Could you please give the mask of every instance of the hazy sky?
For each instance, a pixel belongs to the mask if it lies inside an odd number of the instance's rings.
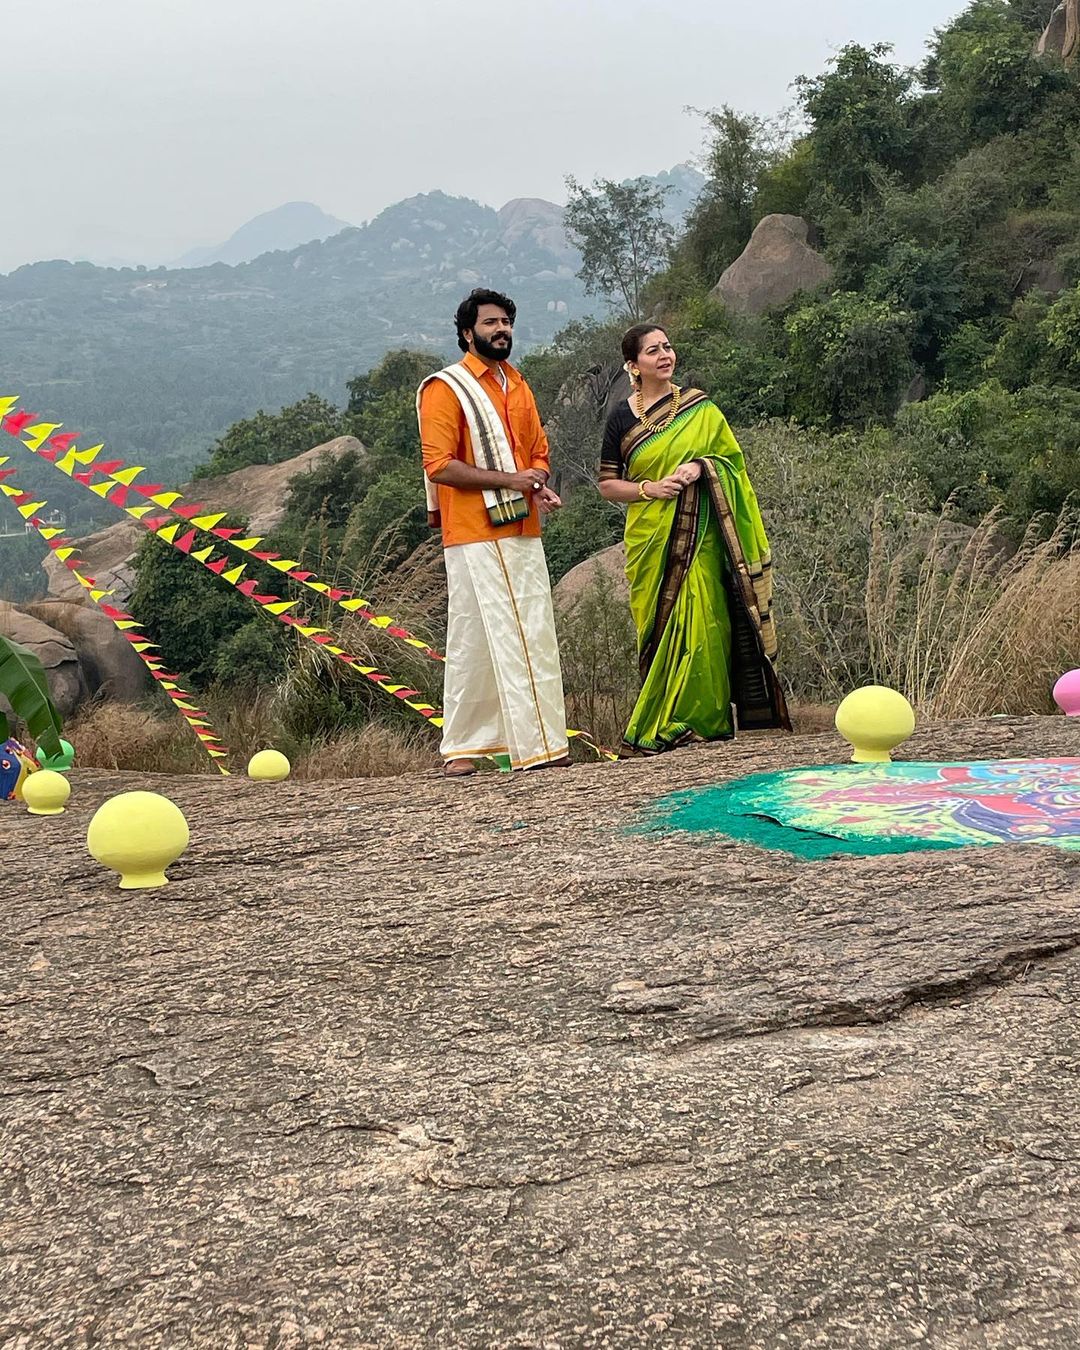
[[[699,151],[703,129],[684,108],[721,105],[770,116],[793,101],[791,82],[800,73],[815,74],[843,42],[890,41],[903,62],[917,62],[930,32],[967,6],[963,0],[682,0],[674,6],[639,0],[511,0],[491,5],[430,0],[1,0],[3,60],[0,78],[0,272],[41,258],[89,256],[160,263],[197,244],[220,242],[249,217],[290,200],[308,200],[357,225],[401,197],[437,188],[497,206],[517,195],[563,200],[563,175],[623,177],[665,169]]]

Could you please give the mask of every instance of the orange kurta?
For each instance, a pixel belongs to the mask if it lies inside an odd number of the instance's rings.
[[[550,472],[548,444],[531,390],[517,370],[505,362],[501,363],[507,379],[506,392],[494,371],[469,352],[460,363],[478,380],[501,418],[519,470],[534,469]],[[455,392],[442,380],[432,380],[421,392],[420,421],[424,470],[430,479],[455,459],[477,466],[465,417]],[[502,525],[491,524],[481,491],[436,484],[444,547],[489,540],[541,535],[539,515],[534,500],[529,515],[520,521]]]

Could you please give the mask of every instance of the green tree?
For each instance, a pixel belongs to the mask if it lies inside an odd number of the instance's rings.
[[[350,515],[343,545],[347,560],[354,567],[374,564],[379,570],[386,571],[403,562],[430,534],[419,466],[395,467],[376,481]]]
[[[304,398],[272,415],[260,410],[253,417],[234,423],[214,445],[209,460],[197,470],[197,477],[214,476],[252,465],[279,463],[350,432],[347,415],[319,395],[309,393]]]
[[[349,397],[347,409],[350,416],[360,417],[387,394],[414,391],[424,379],[445,364],[444,359],[431,353],[406,349],[397,349],[388,353],[379,364],[366,373],[355,376],[347,382]]]
[[[349,449],[337,457],[323,455],[311,470],[292,479],[289,486],[283,525],[286,529],[301,527],[320,521],[331,530],[343,529],[354,506],[362,498],[370,483],[370,470],[367,453]]]
[[[917,177],[922,138],[914,110],[914,75],[886,60],[891,48],[887,43],[868,48],[852,43],[844,47],[832,63],[832,70],[814,79],[803,77],[796,81],[803,110],[812,127],[812,158],[816,198],[822,203],[831,195],[843,202],[859,205],[878,194],[880,180],[894,174],[906,182]]]
[[[1009,0],[1008,7],[1010,14],[1020,26],[1024,27],[1030,35],[1042,35],[1059,0]]]
[[[963,267],[959,249],[955,243],[926,247],[908,242],[898,242],[891,247],[885,257],[868,270],[865,294],[870,298],[883,300],[912,316],[912,356],[920,366],[936,369],[942,343],[957,325],[962,311],[964,294]]]
[[[804,136],[766,168],[759,177],[753,208],[755,223],[766,215],[777,213],[784,214],[805,215],[814,185],[814,154],[812,137]]]
[[[593,489],[576,492],[564,507],[545,523],[543,531],[544,548],[552,583],[556,583],[575,566],[598,552],[619,542],[622,537],[625,517],[622,509],[606,501]]]
[[[1080,391],[1033,384],[1011,393],[996,381],[990,381],[959,394],[943,393],[904,409],[897,420],[896,443],[900,454],[930,489],[933,506],[940,506],[949,498],[973,522],[993,507],[1004,508],[1021,529],[1034,512],[1056,514],[1070,496],[1080,490]]]
[[[982,143],[998,135],[1023,129],[1032,121],[1055,91],[1064,87],[1068,77],[1059,67],[1034,55],[1031,31],[1025,26],[1008,0],[975,0],[957,19],[938,33],[923,75],[927,84],[940,90],[942,110],[948,123],[959,127],[970,143]]]
[[[238,652],[259,652],[260,678],[267,679],[284,668],[286,650],[285,631],[271,616],[256,612],[251,603],[225,583],[154,536],[145,537],[134,560],[136,581],[130,602],[131,611],[144,627],[148,637],[159,645],[162,659],[197,689],[204,689],[219,677],[219,659],[231,678],[235,677]],[[254,634],[242,640],[238,636],[248,627],[269,630],[273,636],[269,644]]]
[[[45,545],[36,534],[28,534],[22,531],[22,521],[12,512],[14,519],[10,524],[18,526],[18,532],[7,535],[0,534],[0,599],[18,603],[39,598],[47,592],[47,581],[42,562],[47,552]]]
[[[642,180],[620,184],[597,178],[589,189],[570,176],[565,179],[569,198],[564,213],[564,228],[582,254],[582,265],[578,273],[588,294],[604,296],[612,305],[620,304],[634,321],[642,317],[642,291],[648,279],[660,270],[669,257],[674,231],[663,215],[665,191]]]
[[[1041,327],[1046,345],[1045,372],[1054,382],[1080,389],[1080,284],[1064,293],[1050,308]]]
[[[914,323],[912,315],[895,309],[890,303],[841,292],[821,302],[798,309],[785,322],[791,370],[795,385],[791,411],[804,422],[833,426],[858,425],[888,420],[895,412],[913,373],[910,344]]]
[[[739,113],[725,104],[721,109],[701,113],[710,129],[704,165],[708,181],[687,220],[677,253],[689,259],[706,283],[714,284],[723,271],[741,252],[750,238],[754,223],[754,205],[760,178],[777,157],[764,119]]]

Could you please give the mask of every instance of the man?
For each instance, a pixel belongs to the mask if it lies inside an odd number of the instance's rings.
[[[430,377],[418,389],[417,404],[431,525],[441,527],[448,586],[448,615],[442,752],[448,777],[472,775],[477,757],[507,756],[513,770],[569,764],[562,682],[547,568],[541,541],[539,515],[560,508],[560,499],[547,485],[550,469],[547,443],[532,393],[518,371],[509,365],[516,308],[509,297],[477,288],[458,306],[455,322],[463,360]]]

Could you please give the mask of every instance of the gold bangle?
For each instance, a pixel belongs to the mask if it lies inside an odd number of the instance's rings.
[[[644,480],[639,484],[638,495],[638,499],[642,501],[651,500],[651,499],[645,491],[646,483],[650,480]]]

